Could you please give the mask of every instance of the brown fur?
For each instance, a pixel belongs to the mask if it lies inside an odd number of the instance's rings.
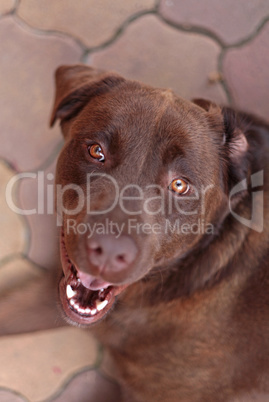
[[[119,296],[113,310],[100,322],[93,326],[92,330],[104,346],[113,363],[115,376],[121,385],[124,401],[139,402],[157,401],[178,402],[264,401],[269,399],[269,332],[268,213],[268,164],[269,128],[267,124],[254,117],[201,100],[190,102],[179,98],[170,91],[155,89],[133,81],[129,81],[113,73],[108,73],[80,65],[59,67],[56,74],[56,98],[51,120],[52,125],[59,117],[66,142],[59,158],[56,183],[62,186],[73,182],[86,190],[86,173],[103,170],[113,176],[121,188],[130,183],[146,188],[149,183],[157,184],[164,190],[166,203],[168,199],[169,170],[176,177],[183,175],[191,178],[199,190],[213,184],[204,194],[204,212],[197,200],[177,199],[184,211],[198,210],[196,216],[180,214],[181,223],[195,224],[202,217],[205,223],[211,223],[215,230],[210,234],[188,234],[164,233],[147,235],[131,233],[139,254],[126,270],[115,272],[105,271],[104,279],[116,285],[129,284]],[[261,169],[264,173],[264,228],[260,233],[243,225],[231,215],[228,205],[229,193],[238,182],[246,179],[249,188],[232,198],[232,209],[249,220],[251,213],[251,196],[250,177]],[[71,234],[65,236],[68,255],[84,271],[96,276],[101,275],[97,267],[89,265],[86,247],[87,237]],[[97,211],[109,205],[114,195],[110,183],[97,180],[91,184],[93,210]],[[77,223],[102,223],[106,217],[121,224],[129,219],[118,206],[106,215],[88,216],[85,207],[73,217]],[[170,214],[149,216],[135,213],[141,205],[141,199],[127,204],[138,223],[160,223],[163,227],[167,218],[172,224],[179,214],[173,208]],[[98,165],[85,154],[85,142],[89,139],[103,143],[108,156],[105,165]],[[65,207],[75,207],[77,200],[76,192],[68,191],[63,200]],[[63,224],[65,233],[68,216],[64,213]],[[149,191],[144,197],[150,197],[157,194]]]
[[[166,173],[167,167],[194,177],[205,185],[214,184],[213,190],[206,191],[204,220],[214,224],[214,233],[210,235],[132,235],[139,249],[139,256],[126,272],[106,273],[105,279],[117,284],[132,283],[119,298],[114,310],[100,323],[93,327],[93,331],[106,348],[114,363],[118,380],[122,385],[124,401],[167,401],[196,402],[246,400],[250,397],[263,399],[269,390],[269,335],[268,212],[268,156],[269,129],[266,124],[251,116],[235,113],[232,109],[219,107],[209,102],[198,100],[193,103],[182,100],[169,91],[151,88],[136,82],[128,81],[114,74],[97,71],[87,66],[61,67],[57,73],[57,89],[52,121],[60,117],[66,144],[59,159],[57,184],[76,183],[83,186],[86,171],[92,171],[81,152],[81,145],[85,138],[98,138],[98,132],[107,132],[112,138],[108,146],[109,157],[104,169],[111,174],[121,186],[133,182],[144,188],[148,183],[159,183],[166,189]],[[241,224],[229,212],[227,199],[230,191],[236,183],[244,179],[250,184],[250,175],[263,169],[265,177],[265,195],[264,230],[259,233]],[[85,249],[85,237],[72,235],[66,238],[68,254],[86,271],[98,275],[88,264]],[[109,204],[111,188],[100,183],[92,183],[95,210]],[[233,208],[242,216],[249,217],[251,208],[250,192],[246,191],[233,198]],[[85,209],[74,218],[79,222],[101,222],[105,217],[88,217]],[[120,222],[127,219],[118,208],[104,216]],[[164,222],[161,216],[150,218],[145,215],[134,215],[139,222]],[[75,205],[75,196],[65,200],[66,205]],[[181,218],[189,222],[196,222],[191,214]],[[194,208],[191,201],[183,205],[187,208]],[[172,221],[175,217],[174,210],[171,216],[165,216]],[[131,207],[135,212],[139,201]],[[202,213],[197,204],[199,218]]]

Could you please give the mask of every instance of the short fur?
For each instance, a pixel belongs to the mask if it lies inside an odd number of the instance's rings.
[[[154,401],[179,402],[269,401],[269,285],[268,252],[269,231],[268,172],[269,126],[258,118],[202,100],[191,102],[179,98],[170,91],[152,88],[143,84],[125,79],[116,74],[79,65],[59,67],[56,74],[56,95],[51,124],[59,118],[66,142],[58,160],[56,183],[62,185],[74,183],[85,189],[86,174],[94,171],[105,172],[113,176],[121,189],[130,182],[144,188],[153,183],[159,185],[167,203],[171,193],[168,188],[171,177],[187,177],[200,193],[205,187],[204,210],[196,199],[176,198],[185,213],[180,214],[174,208],[168,213],[151,215],[134,213],[141,207],[142,201],[130,202],[129,207],[138,223],[159,223],[163,228],[167,221],[172,225],[178,217],[181,224],[194,225],[203,220],[204,225],[210,224],[213,229],[210,233],[162,233],[155,234],[131,233],[139,254],[127,270],[101,273],[89,264],[86,246],[87,236],[66,233],[67,215],[62,218],[68,255],[83,270],[117,285],[128,284],[127,288],[120,294],[114,307],[103,320],[92,327],[92,331],[105,347],[113,363],[116,377],[121,386],[123,401],[144,402]],[[254,230],[244,225],[232,215],[229,206],[229,195],[234,186],[245,179],[245,190],[231,197],[231,209],[239,215],[250,220],[252,207],[252,191],[263,191],[263,230]],[[110,185],[97,179],[92,184],[92,208],[96,211],[108,206],[114,195]],[[107,218],[122,224],[129,218],[118,206],[105,215],[88,216],[85,208],[73,217],[79,223],[102,223]],[[88,141],[100,142],[106,151],[106,161],[102,166],[86,155],[84,143]],[[251,189],[251,175],[261,171],[264,176],[264,186]],[[64,206],[73,208],[77,201],[76,195],[70,191],[64,198]],[[149,190],[144,198],[157,196],[159,192]],[[262,208],[261,198],[255,208]],[[151,201],[155,208],[159,201]],[[198,211],[195,215],[187,212]]]
[[[95,169],[93,162],[86,160],[82,153],[82,143],[86,138],[103,139],[99,133],[106,133],[107,164],[102,169],[113,176],[121,187],[132,182],[143,188],[150,183],[160,184],[166,191],[168,170],[179,177],[182,172],[200,186],[214,185],[213,190],[206,193],[204,215],[193,200],[184,203],[186,209],[198,208],[198,216],[184,215],[181,222],[195,223],[198,217],[215,226],[212,234],[132,235],[139,250],[139,256],[126,272],[107,273],[105,279],[117,284],[130,283],[106,318],[92,329],[112,357],[125,401],[209,402],[228,401],[264,400],[269,397],[269,331],[268,212],[268,160],[269,128],[267,124],[254,117],[202,100],[191,102],[183,100],[169,91],[154,88],[85,66],[63,66],[56,73],[56,99],[51,121],[60,118],[66,144],[59,158],[57,183],[63,184],[72,183],[83,185],[86,173]],[[232,209],[241,216],[249,218],[251,214],[251,174],[264,171],[264,227],[261,233],[245,226],[232,216],[228,207],[229,194],[234,185],[245,179],[249,187],[232,198]],[[66,240],[68,253],[82,269],[97,275],[88,267],[84,236],[69,235]],[[74,218],[79,222],[100,222],[106,217],[123,223],[127,218],[117,208],[104,216],[89,217],[84,210]],[[96,210],[108,204],[111,188],[93,182],[94,206]],[[134,216],[140,223],[151,222],[145,214]],[[173,211],[165,216],[172,224],[178,215]],[[164,217],[156,215],[151,219],[164,225]],[[74,197],[66,201],[66,205],[74,205]]]

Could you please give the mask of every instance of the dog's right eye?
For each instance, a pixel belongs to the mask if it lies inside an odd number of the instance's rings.
[[[98,160],[100,162],[104,162],[105,160],[104,151],[103,153],[102,147],[98,144],[93,144],[88,147],[88,151],[91,157]]]

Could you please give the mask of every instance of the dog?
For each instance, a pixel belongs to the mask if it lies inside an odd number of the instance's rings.
[[[60,66],[56,72],[56,96],[51,118],[51,126],[59,119],[65,143],[58,160],[56,177],[58,222],[61,227],[61,251],[62,275],[59,285],[59,294],[64,314],[68,323],[90,328],[105,348],[113,364],[113,369],[121,388],[123,401],[141,402],[158,401],[174,402],[269,401],[269,282],[268,249],[269,235],[268,170],[269,126],[259,118],[201,99],[191,102],[178,97],[170,90],[155,88],[124,78],[117,74],[82,65]]]

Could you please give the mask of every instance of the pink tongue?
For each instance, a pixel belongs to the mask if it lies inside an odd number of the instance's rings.
[[[79,270],[77,270],[77,274],[80,279],[83,286],[91,290],[99,290],[103,288],[106,288],[111,285],[111,284],[84,272]]]

